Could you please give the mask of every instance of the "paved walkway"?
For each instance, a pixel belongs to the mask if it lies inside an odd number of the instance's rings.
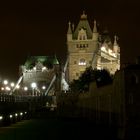
[[[1,127],[0,130],[0,140],[52,140],[56,139],[55,140],[61,139],[59,140],[82,140],[80,139],[89,140],[115,140],[111,135],[112,132],[108,132],[111,130],[103,129],[102,127],[102,130],[96,127],[92,124],[88,122],[85,122],[77,120],[69,120],[67,119],[59,120],[55,118],[48,118],[46,119],[38,119],[28,120],[22,121],[7,127]]]

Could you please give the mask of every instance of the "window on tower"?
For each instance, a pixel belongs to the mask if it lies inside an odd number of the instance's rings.
[[[83,59],[80,59],[79,64],[80,65],[86,65],[86,63],[85,59],[81,58]]]
[[[82,27],[79,31],[78,36],[78,40],[86,40],[87,38],[86,29],[85,31]]]
[[[79,38],[79,40],[82,40],[82,35],[80,35]]]
[[[81,49],[85,49],[88,48],[88,44],[76,44],[76,47]]]
[[[86,36],[84,34],[83,36],[83,40],[86,40]]]

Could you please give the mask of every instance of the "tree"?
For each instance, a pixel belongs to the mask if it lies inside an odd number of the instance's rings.
[[[99,71],[96,73],[96,83],[98,87],[105,86],[103,85],[111,84],[113,80],[113,79],[110,74],[107,70],[104,69]]]
[[[73,92],[85,92],[89,90],[89,87],[90,83],[95,81],[98,87],[106,85],[112,83],[112,78],[109,72],[108,71],[103,69],[103,70],[92,69],[92,67],[88,67],[84,72],[79,78],[80,79],[74,80],[70,83],[70,87]]]

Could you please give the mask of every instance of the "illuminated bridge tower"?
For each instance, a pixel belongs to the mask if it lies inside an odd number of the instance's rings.
[[[69,22],[69,24],[67,34],[67,41],[68,61],[68,78],[70,83],[73,79],[78,79],[82,72],[83,73],[87,67],[91,66],[94,68],[101,69],[105,69],[109,70],[111,74],[114,74],[117,69],[119,69],[120,65],[119,45],[118,47],[116,36],[114,42],[114,43],[115,44],[111,43],[111,39],[108,37],[108,33],[103,34],[105,33],[100,34],[97,29],[96,22],[95,20],[94,23],[93,28],[92,30],[87,19],[87,15],[83,12],[83,14],[82,14],[79,22],[76,28]]]
[[[56,79],[56,76],[60,69],[58,60],[57,60],[56,56],[32,56],[28,58],[27,59],[24,65],[20,66],[21,70],[20,70],[23,76],[23,80],[22,81],[23,85],[29,87],[27,88],[31,88],[31,84],[36,82],[37,86],[38,93],[42,91],[43,90],[45,91],[45,89],[42,89],[43,87],[47,90],[49,86],[51,86],[50,90],[52,90],[52,94],[54,94],[54,92],[58,86],[56,82],[55,82],[52,84],[53,86],[50,85],[53,81],[58,81],[52,79]]]

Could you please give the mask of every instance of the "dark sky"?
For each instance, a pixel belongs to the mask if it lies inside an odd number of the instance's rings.
[[[134,62],[136,56],[140,55],[140,8],[140,4],[139,0],[134,0],[130,1],[120,0],[112,1],[114,0],[85,0],[85,3],[81,0],[73,0],[64,2],[60,1],[37,0],[39,1],[31,0],[33,1],[28,0],[20,1],[10,0],[0,4],[0,77],[8,77],[12,79],[18,79],[18,73],[19,65],[24,64],[27,56],[32,55],[48,55],[55,54],[61,59],[65,58],[66,52],[66,36],[68,21],[71,20],[76,26],[84,9],[88,17],[89,21],[93,24],[93,20],[96,19],[98,24],[101,29],[107,28],[112,36],[116,34],[119,38],[119,42],[121,50],[121,59],[122,63]]]

